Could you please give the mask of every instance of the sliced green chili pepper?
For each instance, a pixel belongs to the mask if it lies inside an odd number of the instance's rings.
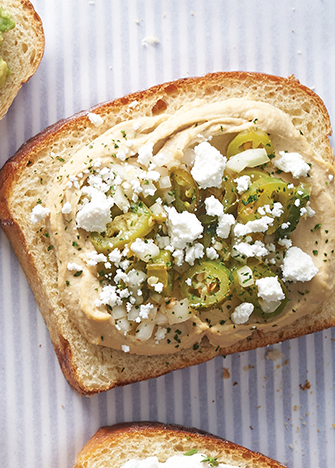
[[[175,194],[175,199],[174,204],[178,212],[180,213],[184,211],[193,212],[195,211],[198,205],[199,199],[199,189],[196,183],[193,178],[189,172],[181,168],[173,168],[170,174],[170,178],[173,190]]]
[[[293,187],[289,189],[287,183],[281,179],[267,176],[262,178],[257,179],[241,197],[238,207],[238,212],[237,221],[244,224],[249,221],[261,218],[262,214],[257,210],[267,205],[272,209],[275,202],[280,202],[283,208],[283,212],[280,217],[275,217],[273,224],[267,229],[267,234],[272,234],[277,231],[277,237],[281,237],[290,233],[295,229],[300,219],[300,209],[305,206],[310,197],[310,184],[302,183],[297,187]],[[283,223],[288,223],[288,227],[284,229],[281,227]]]
[[[107,225],[106,233],[91,232],[91,240],[96,250],[100,253],[107,254],[116,248],[122,248],[127,244],[133,242],[138,238],[144,238],[153,228],[156,221],[154,216],[148,208],[141,202],[132,206],[129,212],[115,217],[112,222]]]
[[[273,312],[267,313],[262,310],[260,303],[260,299],[258,296],[258,289],[256,285],[256,280],[261,278],[268,277],[273,277],[277,276],[268,266],[262,263],[258,262],[254,260],[247,265],[251,268],[255,283],[248,287],[242,287],[239,281],[237,273],[238,269],[233,270],[233,277],[234,281],[232,290],[234,294],[243,302],[248,302],[254,304],[254,313],[265,318],[270,318],[275,316],[281,313],[284,309],[288,301],[287,292],[286,288],[283,282],[279,279],[278,279],[283,291],[285,295],[285,299],[282,300],[280,304]]]
[[[216,307],[220,305],[230,297],[230,288],[232,277],[230,270],[225,267],[223,263],[208,260],[196,264],[183,274],[181,281],[181,293],[183,298],[187,298],[191,307],[206,309]]]
[[[231,177],[227,175],[223,177],[223,179],[221,188],[212,187],[205,190],[201,191],[201,197],[204,201],[207,197],[214,196],[222,203],[224,212],[227,213],[232,213],[235,209],[237,204],[238,196],[236,189],[236,184],[233,180],[234,177]]]
[[[267,133],[261,130],[249,129],[251,130],[246,130],[240,133],[232,140],[228,146],[227,151],[227,156],[228,158],[244,151],[248,149],[265,148],[268,156],[274,155],[274,148],[270,138]]]
[[[276,238],[280,238],[288,235],[293,232],[296,228],[300,220],[300,212],[301,208],[305,207],[307,203],[310,199],[311,187],[309,183],[301,182],[294,190],[294,196],[288,200],[288,204],[286,205],[285,210],[284,216],[282,222],[286,227],[282,228],[282,223],[276,232]],[[296,202],[297,199],[300,202]]]
[[[163,283],[163,289],[161,294],[170,297],[172,296],[173,288],[173,272],[171,260],[171,252],[165,250],[161,250],[157,256],[152,259],[152,262],[147,263],[146,267],[147,269],[147,280],[148,286],[152,289],[154,289],[155,284],[159,283]],[[158,282],[151,285],[150,278],[157,278]]]
[[[275,202],[280,202],[283,207],[283,212],[280,217],[274,217],[274,223],[267,229],[267,234],[271,234],[275,232],[284,221],[285,215],[285,209],[287,212],[287,207],[291,206],[292,200],[295,196],[295,189],[287,189],[287,183],[278,178],[265,176],[252,183],[248,190],[242,194],[241,198],[238,205],[238,212],[237,221],[243,224],[256,219],[260,219],[264,214],[260,214],[258,210],[268,204],[271,210]],[[269,214],[265,212],[265,215],[270,216]]]

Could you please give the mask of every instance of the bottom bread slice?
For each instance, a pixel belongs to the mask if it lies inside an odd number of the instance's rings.
[[[173,456],[184,456],[191,453],[198,453],[212,459],[212,466],[217,466],[217,463],[226,464],[230,466],[244,468],[283,468],[281,464],[259,453],[251,451],[246,448],[206,432],[191,428],[175,425],[165,424],[154,422],[133,422],[114,425],[100,428],[96,433],[87,443],[78,455],[75,463],[74,468],[121,468],[128,460],[143,460],[147,458],[156,456],[161,464]]]

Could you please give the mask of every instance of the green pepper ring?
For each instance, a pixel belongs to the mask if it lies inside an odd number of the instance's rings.
[[[191,307],[199,309],[207,309],[219,306],[230,297],[230,288],[232,280],[232,276],[230,270],[222,263],[215,261],[207,260],[194,265],[182,275],[181,282],[181,293],[183,298],[187,298]],[[202,276],[204,273],[204,278],[197,279],[197,275]],[[191,285],[187,284],[186,281],[189,283],[191,279]]]
[[[274,155],[274,148],[272,143],[267,133],[261,130],[254,129],[250,129],[239,133],[229,144],[227,150],[227,157],[229,158],[248,149],[265,148],[268,155]]]

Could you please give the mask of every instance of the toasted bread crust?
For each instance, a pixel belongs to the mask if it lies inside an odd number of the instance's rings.
[[[212,434],[193,428],[187,428],[182,426],[152,422],[135,422],[133,423],[124,423],[100,428],[79,453],[73,468],[82,468],[95,467],[106,468],[110,466],[109,462],[113,460],[113,467],[119,468],[129,459],[141,459],[151,456],[157,456],[161,463],[173,455],[182,455],[193,448],[208,456],[216,457],[219,462],[228,463],[245,468],[283,468],[281,464],[259,453],[251,451],[246,448],[228,441]]]
[[[88,343],[72,324],[68,313],[59,300],[57,286],[52,279],[56,274],[56,265],[52,266],[50,259],[55,263],[51,252],[46,253],[45,242],[30,233],[27,226],[29,214],[17,213],[16,200],[19,190],[32,175],[34,166],[40,171],[45,167],[43,185],[35,190],[47,191],[52,179],[52,171],[60,169],[57,160],[50,162],[50,150],[55,147],[60,151],[73,146],[78,149],[110,126],[136,115],[156,115],[163,111],[173,113],[185,100],[197,97],[209,102],[218,99],[247,96],[274,105],[290,115],[295,126],[302,131],[313,148],[327,160],[333,163],[333,154],[327,137],[332,131],[328,114],[323,102],[315,93],[299,83],[294,77],[282,78],[256,73],[230,72],[209,74],[203,77],[182,79],[153,87],[110,102],[106,102],[56,123],[24,144],[12,158],[5,164],[0,173],[0,223],[11,242],[30,284],[47,326],[64,375],[72,386],[82,394],[89,395],[134,382],[159,376],[174,370],[207,361],[220,354],[224,355],[253,349],[324,329],[335,325],[335,318],[332,311],[333,297],[328,300],[311,316],[304,317],[289,328],[264,334],[255,331],[252,336],[229,348],[214,349],[205,338],[197,351],[190,349],[173,355],[147,356],[128,355],[123,352]],[[98,129],[89,121],[88,112],[99,114],[105,122]],[[41,275],[40,269],[46,262],[50,263],[47,279]],[[129,104],[136,100],[139,104],[139,110],[129,109]],[[36,196],[33,201],[27,198],[27,212],[36,201]]]
[[[26,83],[35,73],[42,59],[44,53],[45,41],[43,28],[41,19],[30,2],[29,0],[2,0],[1,5],[12,14],[16,25],[14,29],[5,33],[4,40],[1,48],[0,53],[4,58],[12,72],[11,76],[7,79],[5,84],[0,90],[0,120],[7,111],[17,94],[23,83]]]

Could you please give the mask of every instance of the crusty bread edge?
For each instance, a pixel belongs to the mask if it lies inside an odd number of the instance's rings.
[[[156,437],[163,436],[167,440],[173,438],[179,440],[188,445],[187,450],[194,448],[200,451],[204,451],[206,455],[213,456],[213,453],[206,453],[206,447],[210,447],[216,451],[215,456],[221,455],[218,461],[224,462],[229,460],[224,455],[234,453],[240,465],[242,462],[244,467],[247,462],[249,467],[258,468],[264,467],[273,468],[283,468],[283,466],[274,460],[269,458],[262,454],[250,450],[244,447],[212,434],[195,428],[191,428],[173,424],[165,424],[158,422],[152,422],[144,421],[140,422],[121,423],[110,426],[101,427],[85,445],[78,455],[75,463],[74,468],[84,468],[95,452],[102,448],[108,453],[108,448],[111,446],[116,447],[121,439],[124,444],[128,439],[130,445],[135,435],[143,437],[143,441],[149,438],[152,440]],[[158,455],[151,452],[151,456]],[[141,452],[137,456],[141,458]],[[183,452],[178,451],[181,456]]]
[[[15,252],[24,270],[33,291],[39,286],[36,282],[38,275],[19,225],[11,216],[8,205],[11,186],[24,168],[28,161],[43,148],[47,146],[61,133],[65,132],[78,125],[90,125],[87,115],[88,112],[94,112],[103,116],[109,113],[116,113],[135,100],[146,99],[154,95],[157,100],[177,91],[184,92],[191,86],[202,86],[210,90],[216,81],[220,82],[224,74],[224,79],[236,83],[240,80],[248,80],[253,85],[265,80],[287,86],[291,89],[308,95],[311,99],[320,109],[326,123],[326,137],[329,147],[328,158],[332,160],[332,153],[327,136],[331,134],[331,127],[328,113],[322,99],[312,91],[299,83],[294,77],[282,78],[259,73],[235,72],[210,74],[197,78],[187,78],[155,86],[146,91],[142,91],[108,102],[97,105],[88,110],[80,112],[69,118],[60,121],[50,126],[24,144],[11,159],[7,161],[0,173],[0,211],[1,225],[11,242]],[[207,361],[220,354],[225,355],[250,350],[325,329],[335,325],[335,319],[329,318],[322,307],[315,311],[312,325],[306,323],[306,319],[301,320],[301,324],[293,333],[291,329],[271,332],[264,334],[258,331],[253,332],[252,336],[239,342],[232,347],[228,348],[215,349],[207,344],[200,347],[200,353],[189,358],[187,351],[176,354],[186,356],[181,362],[159,369],[155,375],[144,372],[140,378],[125,379],[115,382],[111,382],[102,387],[88,387],[81,381],[73,359],[71,344],[62,335],[58,330],[51,330],[54,325],[47,318],[48,314],[52,314],[47,296],[37,302],[40,309],[46,311],[42,314],[48,326],[55,350],[63,372],[70,384],[82,394],[89,395],[108,390],[117,386],[121,386],[141,380],[160,376],[172,371]],[[332,297],[328,302],[327,308],[332,307]],[[162,356],[162,362],[166,360],[166,356]]]

